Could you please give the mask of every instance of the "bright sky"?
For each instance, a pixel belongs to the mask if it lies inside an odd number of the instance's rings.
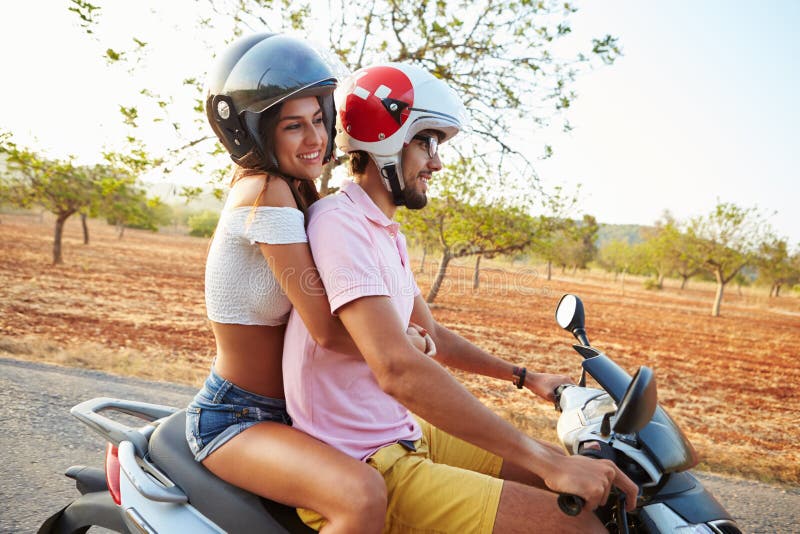
[[[570,134],[535,131],[532,146],[553,145],[555,156],[538,164],[537,170],[547,186],[583,184],[581,210],[606,223],[652,224],[666,208],[681,220],[709,212],[719,199],[778,213],[770,219],[774,227],[793,244],[800,244],[800,222],[795,205],[800,201],[800,70],[797,59],[800,55],[800,2],[790,0],[738,1],[616,1],[586,2],[572,19],[573,39],[584,44],[607,33],[617,36],[625,54],[613,66],[600,68],[581,77],[575,88],[580,96],[566,115],[574,129]],[[13,131],[21,142],[43,147],[52,155],[74,154],[89,161],[105,143],[120,136],[117,106],[142,86],[142,79],[109,70],[98,54],[105,49],[82,34],[65,0],[35,0],[8,4],[0,20],[0,45],[4,80],[0,88],[0,129]],[[136,33],[143,41],[167,39],[168,53],[154,59],[157,65],[150,75],[153,89],[205,70],[207,52],[191,33],[175,29],[169,20]],[[193,22],[197,3],[186,0],[129,2],[110,0],[104,2],[104,16],[119,27],[142,27],[143,4],[158,5],[173,21]]]
[[[580,96],[567,115],[574,129],[570,134],[541,140],[551,142],[556,155],[537,166],[546,183],[583,183],[583,209],[602,222],[652,224],[666,208],[681,220],[710,211],[718,200],[779,212],[770,220],[780,235],[788,237],[792,245],[800,244],[800,122],[800,2],[790,0],[740,1],[706,0],[584,2],[571,23],[575,37],[589,38],[607,33],[617,36],[625,54],[611,67],[598,69],[580,79],[576,87]]]

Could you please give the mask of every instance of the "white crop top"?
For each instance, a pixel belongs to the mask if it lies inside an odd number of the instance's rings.
[[[208,254],[205,273],[205,296],[208,319],[221,323],[251,325],[278,325],[287,323],[291,304],[278,283],[257,243],[280,244],[307,243],[303,213],[295,208],[285,207],[254,207],[246,206],[222,211]]]

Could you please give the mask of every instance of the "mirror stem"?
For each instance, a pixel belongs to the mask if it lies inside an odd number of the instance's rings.
[[[606,437],[610,436],[611,432],[611,426],[610,422],[613,414],[614,413],[610,412],[604,415],[601,423],[601,428],[600,432],[601,436]]]
[[[590,346],[589,341],[584,328],[578,327],[573,330],[573,334],[578,341],[584,346],[588,347]]]

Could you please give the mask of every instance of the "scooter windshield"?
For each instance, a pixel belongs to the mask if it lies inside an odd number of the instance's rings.
[[[658,406],[650,422],[638,433],[639,439],[643,446],[659,464],[664,473],[679,472],[689,469],[697,464],[697,455],[691,444],[683,433],[662,407]],[[632,377],[606,355],[601,353],[596,356],[586,359],[582,363],[584,368],[609,394],[618,405],[632,379]]]

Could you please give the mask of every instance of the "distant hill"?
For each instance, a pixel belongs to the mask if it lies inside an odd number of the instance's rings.
[[[625,241],[630,244],[635,244],[644,241],[640,231],[649,227],[630,224],[610,224],[600,223],[599,226],[598,236],[596,242],[598,248],[602,248],[607,243],[613,241]]]
[[[181,195],[183,185],[166,182],[149,182],[145,184],[149,196],[157,196],[166,204],[176,206],[176,205],[185,207],[190,211],[201,211],[205,210],[220,211],[225,199],[219,200],[209,191],[203,193],[191,199],[187,204],[186,198]]]

